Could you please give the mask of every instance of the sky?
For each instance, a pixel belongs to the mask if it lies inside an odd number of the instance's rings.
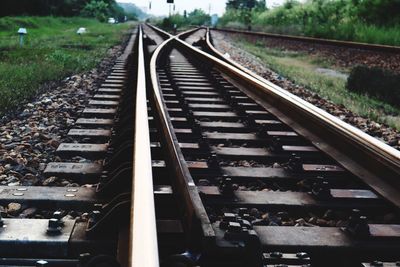
[[[222,15],[225,8],[225,4],[226,0],[174,0],[176,8],[175,12],[179,12],[182,14],[183,10],[187,10],[189,12],[196,8],[200,8],[208,13],[211,7],[211,14],[215,14]],[[119,2],[128,2],[133,3],[148,13],[159,16],[165,15],[169,15],[169,7],[166,0],[117,0]],[[275,5],[279,5],[286,1],[284,0],[267,0],[268,7]],[[152,2],[151,6],[152,6],[151,10],[148,9],[150,1]]]

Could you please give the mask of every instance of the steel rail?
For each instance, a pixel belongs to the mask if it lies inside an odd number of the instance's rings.
[[[273,38],[305,42],[310,43],[316,43],[320,44],[329,45],[359,49],[375,51],[382,51],[394,53],[400,53],[400,47],[398,46],[382,45],[348,41],[343,41],[331,39],[324,39],[311,37],[297,36],[277,34],[272,33],[258,32],[254,32],[238,30],[226,29],[212,28],[212,30],[231,33],[248,35],[252,36]]]
[[[158,33],[166,40],[167,40],[172,37],[174,36],[169,33],[148,23],[146,23],[146,26],[150,27],[152,29]]]
[[[174,186],[176,190],[174,191],[182,195],[185,207],[184,222],[185,232],[189,240],[196,239],[200,234],[204,239],[193,243],[200,243],[204,244],[215,239],[215,234],[207,215],[206,211],[202,203],[199,193],[191,175],[188,167],[181,150],[170,119],[166,109],[167,108],[161,96],[161,91],[157,76],[157,63],[161,56],[178,37],[171,36],[172,37],[159,45],[152,55],[150,63],[150,76],[153,89],[153,92],[155,107],[159,117],[160,117],[161,129],[163,136],[166,137],[166,148],[170,156],[169,160],[176,178]]]
[[[130,238],[129,243],[129,267],[154,267],[159,266],[158,248],[156,224],[154,197],[150,143],[150,138],[147,109],[146,82],[143,40],[143,33],[142,28],[140,25],[138,37],[138,62],[135,110],[135,121],[133,169],[132,197],[131,212]]]
[[[212,62],[214,66],[238,84],[242,86],[242,90],[249,95],[275,115],[291,126],[295,130],[312,141],[313,144],[336,160],[344,167],[359,177],[376,191],[398,207],[400,207],[400,166],[400,152],[330,114],[264,79],[250,71],[246,71],[230,60],[226,59],[219,53],[224,60],[219,59],[180,40],[175,39],[183,49],[202,60]]]

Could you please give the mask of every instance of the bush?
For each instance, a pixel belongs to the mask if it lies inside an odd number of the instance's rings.
[[[380,69],[375,67],[373,68],[369,68],[365,66],[355,66],[352,70],[348,79],[346,86],[348,90],[359,93],[368,95],[384,101],[395,106],[400,106],[400,75],[389,72],[389,71]]]
[[[267,10],[262,11],[252,10],[251,15],[252,28],[261,31],[288,34],[303,35],[312,37],[354,41],[392,45],[400,45],[400,16],[393,14],[398,14],[400,10],[400,0],[308,0],[303,3],[295,0],[287,0],[283,5]],[[240,9],[227,9],[219,21],[219,26],[223,27],[230,22],[238,22],[248,25],[245,19],[245,12]],[[371,6],[373,12],[367,7]]]

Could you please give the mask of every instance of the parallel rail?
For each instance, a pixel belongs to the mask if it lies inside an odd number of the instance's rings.
[[[214,191],[213,186],[196,186],[199,176],[193,177],[192,170],[185,158],[192,155],[182,150],[180,142],[183,134],[175,133],[174,123],[170,114],[183,114],[169,100],[167,106],[160,91],[166,92],[167,99],[179,99],[178,103],[187,98],[182,94],[201,95],[209,95],[211,100],[215,90],[224,95],[229,93],[208,88],[205,76],[199,74],[205,71],[214,70],[222,75],[217,81],[224,79],[236,89],[238,89],[301,136],[305,137],[314,146],[334,160],[347,171],[359,178],[376,193],[396,206],[395,211],[400,207],[400,200],[399,196],[400,184],[398,180],[400,176],[400,152],[382,143],[316,107],[272,84],[261,77],[249,71],[232,61],[225,59],[212,45],[209,34],[206,37],[206,41],[201,50],[181,41],[197,30],[190,30],[176,37],[171,37],[157,48],[152,57],[150,67],[150,73],[157,110],[162,119],[162,130],[167,142],[167,150],[176,176],[174,191],[181,193],[186,212],[184,220],[185,229],[190,241],[190,248],[203,253],[202,257],[204,266],[215,266],[208,261],[218,259],[224,253],[230,254],[220,247],[221,242],[226,242],[226,237],[215,222],[208,219],[209,212],[204,207],[205,203],[213,206],[213,196],[227,205],[256,205],[247,202],[257,200],[257,194],[233,193],[234,198],[239,198],[242,204],[232,202],[228,204],[232,196],[228,194],[224,197],[223,191]],[[317,235],[331,235],[332,245],[329,239],[316,241],[309,245],[299,241],[298,248],[307,249],[311,251],[318,250],[319,246],[326,246],[327,251],[333,252],[343,244],[353,251],[353,246],[334,237],[343,235],[335,228],[320,231],[316,228],[296,230],[288,227],[288,235],[295,238],[298,234],[314,238],[313,229]],[[296,248],[294,240],[288,244],[277,236],[267,238],[275,232],[269,228],[254,226],[259,234],[263,249],[289,246],[292,251]],[[173,62],[171,73],[177,77],[175,81],[166,74],[162,74],[163,80],[161,85],[158,75],[158,68],[167,61]],[[248,251],[248,265],[258,266],[256,245],[253,252]],[[239,260],[244,251],[238,250],[231,255],[232,259]],[[180,92],[179,86],[173,84],[178,81],[186,85],[186,92]],[[181,52],[193,65],[174,58],[181,57]],[[217,104],[214,109],[227,109],[225,104]],[[198,112],[196,116],[215,116],[204,112]],[[389,255],[393,249],[397,241],[387,247]],[[323,256],[313,255],[320,258],[316,266],[320,266]],[[168,60],[166,55],[172,51],[176,51]],[[212,172],[214,167],[208,164],[207,171]],[[224,138],[209,133],[210,138]],[[190,77],[196,77],[194,82],[190,86]],[[271,193],[271,202],[280,201],[272,199],[275,194]],[[265,207],[276,205],[266,202]],[[283,233],[287,230],[282,229],[276,233]],[[205,108],[204,104],[198,104],[199,107]],[[185,77],[185,73],[191,73],[189,77]],[[233,264],[227,260],[224,264]],[[225,152],[234,154],[241,152]],[[210,113],[213,109],[210,103]],[[231,116],[228,111],[225,116]],[[395,224],[393,235],[397,228]],[[275,204],[280,205],[292,205],[292,204]],[[393,207],[389,204],[386,208]],[[296,200],[288,200],[292,203]],[[379,246],[379,242],[373,246]],[[204,51],[209,51],[212,55]]]
[[[387,212],[400,213],[400,152],[380,142],[282,89],[223,56],[212,45],[210,32],[196,44],[203,44],[201,51],[183,40],[200,29],[192,29],[175,36],[148,25],[160,35],[155,39],[164,41],[155,48],[155,43],[140,25],[136,37],[132,37],[126,50],[76,123],[78,128],[71,131],[71,143],[62,143],[58,150],[64,162],[56,162],[48,164],[45,175],[67,175],[98,186],[73,188],[53,187],[26,188],[10,187],[2,191],[1,204],[20,201],[24,203],[91,212],[87,221],[50,219],[19,222],[15,219],[0,220],[5,225],[0,232],[0,266],[41,266],[40,258],[49,257],[50,266],[127,266],[131,267],[184,266],[260,266],[274,264],[284,259],[296,265],[313,263],[310,257],[300,254],[288,259],[272,251],[282,249],[289,253],[307,251],[316,259],[315,266],[325,266],[325,252],[333,259],[338,255],[346,262],[346,248],[357,264],[360,258],[370,260],[375,254],[391,261],[397,257],[394,252],[400,245],[400,219],[389,218],[390,224],[383,224],[373,216],[374,224],[366,224],[357,211],[353,211],[352,225],[346,226],[347,232],[336,226],[315,228],[266,225],[261,213],[273,217],[272,211],[287,210],[286,217],[309,210],[336,209],[346,212],[355,207],[367,210],[378,217]],[[300,175],[317,183],[321,181],[314,172],[328,174],[327,166],[346,176],[340,178],[327,175],[335,182],[332,188],[313,186],[312,192],[296,191]],[[306,162],[317,163],[322,169],[314,168],[311,174],[301,169]],[[233,180],[243,187],[256,185],[254,191],[234,189]],[[73,160],[77,156],[88,156],[88,162],[82,163]],[[304,157],[301,162],[286,151],[294,151]],[[268,165],[271,161],[283,166],[277,170]],[[366,234],[366,226],[373,229]],[[372,255],[359,255],[367,251]]]
[[[268,99],[272,96],[279,103],[283,103],[280,107],[285,109],[291,105],[295,109],[282,110],[289,117],[293,114],[299,115],[298,120],[308,127],[311,126],[311,122],[315,121],[316,125],[314,125],[315,133],[311,133],[306,129],[300,125],[294,128],[308,135],[314,136],[313,144],[340,162],[347,168],[360,176],[378,192],[397,206],[400,207],[400,197],[397,193],[400,188],[400,152],[354,127],[346,123],[334,116],[311,104],[292,94],[242,66],[230,59],[225,58],[212,44],[210,32],[208,29],[206,38],[207,46],[216,57],[239,70],[243,74],[247,74],[241,77],[248,81],[248,85],[258,87],[256,94],[261,97],[260,102],[264,99]],[[346,158],[342,155],[357,155],[356,159]],[[315,136],[316,134],[321,136],[325,133],[327,137],[323,140]],[[365,166],[370,167],[368,173],[362,170]],[[334,141],[329,147],[325,145],[329,140]],[[227,69],[225,64],[219,64],[222,68]],[[234,75],[240,72],[230,72]],[[350,144],[350,146],[339,145],[342,144]],[[344,151],[336,151],[342,149]]]
[[[153,185],[152,166],[150,146],[150,139],[149,122],[147,113],[146,80],[146,76],[144,56],[143,37],[142,29],[140,26],[138,37],[138,68],[136,90],[135,115],[134,153],[133,160],[132,206],[131,211],[130,249],[129,258],[129,266],[143,266],[154,267],[159,266],[158,248],[154,199],[153,193],[154,191]]]
[[[372,44],[356,42],[317,38],[300,36],[286,35],[270,33],[258,32],[228,29],[212,28],[213,31],[217,31],[235,34],[240,34],[257,37],[265,38],[269,38],[289,40],[310,43],[320,44],[359,49],[382,52],[400,53],[400,46],[381,45],[377,44]]]

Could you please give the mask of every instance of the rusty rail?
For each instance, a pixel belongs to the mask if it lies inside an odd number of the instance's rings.
[[[132,203],[131,210],[131,219],[129,259],[129,266],[140,267],[138,266],[154,267],[159,266],[157,236],[155,212],[153,183],[149,128],[147,110],[146,85],[145,67],[143,45],[143,32],[140,26],[138,38],[138,63],[137,84],[135,109],[135,123],[133,169]]]
[[[240,86],[252,89],[241,89],[256,100],[263,106],[269,109],[275,115],[281,117],[284,122],[292,126],[296,131],[309,138],[314,145],[342,164],[346,169],[360,177],[378,193],[400,208],[400,197],[398,193],[400,189],[400,152],[330,114],[275,85],[254,73],[241,67],[236,63],[223,57],[218,51],[219,59],[176,38],[180,46],[199,59],[211,62],[218,69],[227,75]],[[211,45],[209,37],[207,43]]]
[[[162,128],[161,131],[166,139],[166,148],[170,156],[169,160],[176,177],[175,191],[179,193],[185,206],[184,225],[187,238],[192,241],[200,235],[206,239],[202,241],[207,242],[213,240],[215,236],[215,234],[201,200],[199,193],[191,175],[188,167],[181,150],[170,119],[168,114],[166,112],[166,106],[160,94],[161,91],[157,76],[157,63],[161,55],[165,51],[183,34],[193,31],[193,29],[175,36],[173,36],[161,44],[153,53],[150,64],[150,73],[153,91],[155,107],[160,118]],[[158,28],[152,26],[153,29],[158,30]]]
[[[328,45],[344,47],[374,51],[385,52],[400,53],[400,46],[381,45],[377,44],[372,44],[356,42],[328,39],[300,36],[286,35],[270,33],[260,32],[255,32],[238,30],[226,29],[222,29],[212,28],[212,30],[236,34],[241,34],[258,37],[269,38],[281,39],[311,43],[314,43]]]

